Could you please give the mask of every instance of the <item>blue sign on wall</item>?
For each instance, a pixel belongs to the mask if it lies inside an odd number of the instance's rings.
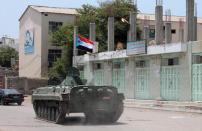
[[[135,42],[128,42],[127,45],[127,54],[128,56],[131,55],[146,54],[147,52],[147,46],[145,41],[139,41]]]
[[[25,39],[24,48],[25,54],[30,54],[34,52],[34,34],[32,30],[27,30],[25,33]]]

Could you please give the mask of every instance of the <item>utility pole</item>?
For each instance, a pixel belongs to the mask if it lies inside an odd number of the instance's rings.
[[[172,42],[172,31],[171,33],[172,29],[171,18],[171,10],[167,10],[166,12],[166,16],[165,29],[165,43],[168,44]]]
[[[109,17],[108,20],[108,51],[114,51],[114,17]]]
[[[137,18],[136,13],[131,11],[130,14],[130,18],[129,22],[130,26],[129,30],[128,41],[134,41],[132,42],[136,41],[137,37],[136,39],[137,34],[136,25]]]
[[[155,37],[156,43],[157,45],[162,44],[163,44],[163,41],[164,39],[162,34],[164,33],[163,30],[163,0],[156,0],[155,16],[155,18],[156,19],[155,22],[156,22],[155,27]]]
[[[94,23],[90,23],[90,32],[89,39],[94,42],[96,41],[96,24]]]
[[[74,40],[73,53],[73,67],[76,67],[77,63],[76,62],[76,56],[78,55],[78,51],[76,47],[78,34],[78,27],[76,26],[74,26]]]
[[[195,0],[186,0],[186,40],[187,42],[195,40],[194,39],[194,37],[193,39],[194,35],[194,6]]]

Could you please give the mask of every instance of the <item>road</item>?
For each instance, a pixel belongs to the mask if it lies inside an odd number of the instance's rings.
[[[114,124],[110,125],[95,125],[85,124],[85,119],[82,115],[78,114],[72,116],[66,119],[64,125],[58,125],[51,123],[49,123],[35,119],[35,117],[30,100],[31,99],[27,99],[23,104],[23,106],[12,105],[6,106],[0,106],[0,131],[57,131],[97,131],[202,131],[202,114],[183,113],[175,112],[164,111],[154,110],[138,109],[126,108],[122,116],[118,122]]]

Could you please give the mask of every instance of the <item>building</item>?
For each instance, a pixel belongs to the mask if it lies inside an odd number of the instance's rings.
[[[145,41],[142,36],[142,41],[129,41],[126,50],[120,50],[97,53],[98,54],[88,54],[81,56],[76,56],[74,60],[75,64],[80,70],[81,77],[87,79],[89,84],[99,85],[97,86],[106,85],[112,85],[117,87],[118,91],[124,93],[127,99],[151,100],[180,101],[202,101],[202,82],[201,84],[202,76],[202,39],[201,35],[202,27],[201,18],[198,18],[197,29],[197,41],[191,41],[187,42],[186,34],[185,21],[184,21],[186,17],[182,17],[172,16],[170,21],[171,27],[170,31],[172,38],[170,43],[165,42],[166,35],[165,26],[161,28],[162,33],[160,37],[164,36],[160,44],[155,43],[151,44],[151,42],[156,40],[155,25],[159,26],[154,18],[154,15],[143,14],[138,14],[137,19],[139,26],[142,31],[146,25],[149,30],[149,41]],[[189,25],[194,26],[194,23]],[[165,23],[161,24],[165,25]]]
[[[172,43],[176,43],[180,41],[184,42],[185,40],[186,42],[185,37],[181,38],[182,35],[185,36],[186,22],[186,17],[184,16],[171,16],[170,21],[172,30]],[[144,25],[145,26],[149,26],[149,39],[150,41],[155,39],[155,15],[153,14],[141,14],[141,13],[137,15],[138,23],[138,25],[143,32]],[[202,31],[202,18],[198,18],[197,23],[197,31],[198,33],[197,38],[200,42],[202,39],[202,35],[201,37]],[[166,22],[166,16],[163,16],[164,26]],[[183,34],[180,34],[182,29],[183,33],[182,31]],[[164,27],[164,32],[165,30],[165,25]],[[143,34],[142,35],[143,37]]]
[[[19,46],[18,41],[17,39],[16,39],[5,36],[1,38],[0,39],[0,47],[4,47],[7,46],[13,48],[17,51],[19,50],[18,44]]]
[[[61,57],[62,51],[60,47],[54,47],[50,41],[50,34],[55,31],[61,26],[67,24],[71,24],[75,22],[76,17],[77,13],[76,9],[66,8],[49,7],[41,6],[32,6],[32,5],[27,7],[27,8],[20,18],[19,20],[20,22],[19,48],[19,77],[38,78],[42,78],[47,77],[48,68],[51,67],[53,62],[59,57]],[[138,26],[142,31],[145,25],[149,25],[149,39],[150,41],[154,40],[155,34],[155,15],[147,14],[138,14],[137,18]],[[181,39],[186,39],[184,38],[180,38],[181,34],[180,33],[181,26],[185,27],[185,17],[175,16],[171,16],[172,32],[172,42],[177,43]],[[200,36],[202,32],[202,19],[198,17],[198,40],[202,40]],[[140,35],[143,36],[143,33]]]
[[[75,60],[80,70],[81,74],[90,83],[97,85],[112,85],[118,88],[119,92],[124,93],[127,99],[153,100],[158,99],[173,101],[202,101],[202,82],[201,84],[202,76],[202,42],[191,42],[187,43],[177,43],[161,45],[151,45],[147,47],[147,52],[142,52],[139,54],[127,55],[129,50],[116,51],[97,53],[99,54],[87,54],[83,56],[77,56]]]
[[[68,24],[72,24],[75,22],[77,11],[76,13],[76,9],[68,8],[58,8],[52,7],[38,6],[34,6],[32,5],[27,7],[27,8],[19,19],[20,25],[19,30],[20,28],[19,37],[19,76],[21,77],[36,78],[42,78],[47,77],[48,68],[50,67],[55,60],[59,57],[61,57],[62,51],[63,50],[59,47],[53,46],[53,43],[50,42],[50,39],[51,33],[59,29],[60,26]]]

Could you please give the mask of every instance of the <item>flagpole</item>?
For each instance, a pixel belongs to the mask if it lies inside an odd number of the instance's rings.
[[[77,63],[76,62],[76,56],[78,55],[78,51],[76,47],[76,43],[78,42],[76,42],[78,34],[78,26],[74,26],[74,40],[73,53],[73,67],[76,67]]]

